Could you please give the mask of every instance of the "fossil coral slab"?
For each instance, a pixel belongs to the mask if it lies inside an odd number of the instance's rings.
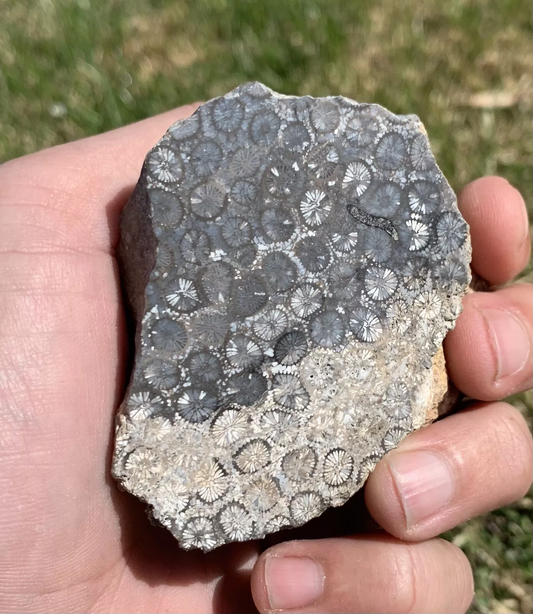
[[[122,216],[119,258],[127,300],[136,324],[135,362],[129,386],[118,416],[113,472],[122,487],[149,504],[151,516],[170,530],[184,548],[209,550],[228,542],[246,540],[305,523],[331,506],[341,505],[359,489],[380,458],[425,421],[444,393],[441,343],[458,316],[469,279],[470,249],[467,226],[457,210],[455,196],[433,159],[423,126],[416,116],[396,116],[377,105],[359,104],[342,97],[319,98],[282,96],[257,83],[248,83],[201,106],[192,117],[175,123],[147,156],[140,179]]]

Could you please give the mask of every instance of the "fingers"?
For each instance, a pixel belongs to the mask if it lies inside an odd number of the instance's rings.
[[[506,403],[499,402],[486,405],[479,405],[467,411],[454,415],[412,434],[395,450],[386,455],[368,479],[365,491],[365,500],[370,513],[386,531],[399,538],[407,540],[423,540],[437,535],[473,517],[516,500],[526,493],[532,481],[532,440],[527,425],[518,411]]]
[[[533,373],[532,328],[531,315],[533,307],[533,293],[530,285],[521,284],[490,293],[477,293],[465,296],[463,304],[464,309],[457,321],[456,326],[446,337],[444,346],[446,355],[448,372],[457,387],[467,395],[480,400],[495,400],[519,391],[527,390],[533,386]]]
[[[472,259],[472,268],[492,285],[501,284],[510,280],[520,272],[529,260],[530,251],[529,224],[524,200],[518,191],[501,177],[485,177],[474,181],[466,186],[458,196],[458,204],[462,214],[470,226],[473,252]]]
[[[172,123],[192,114],[198,105],[186,106],[107,133],[45,150],[0,165],[0,226],[9,224],[10,232],[0,235],[0,251],[101,251],[108,252],[118,239],[118,216],[138,179],[146,153],[161,137]]]
[[[450,543],[437,539],[417,544],[402,543],[389,536],[375,536],[286,542],[269,549],[257,560],[252,577],[252,591],[255,603],[260,612],[332,613],[337,612],[369,613],[466,612],[473,595],[473,582],[469,564],[462,552]]]

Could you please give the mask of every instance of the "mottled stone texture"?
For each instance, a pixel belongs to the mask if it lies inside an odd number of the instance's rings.
[[[415,428],[421,427],[444,393],[441,341],[457,319],[469,280],[470,249],[467,226],[457,210],[455,196],[431,156],[423,126],[415,116],[396,116],[376,105],[359,104],[342,97],[321,98],[280,96],[258,83],[249,83],[200,107],[191,118],[177,122],[147,155],[141,178],[124,212],[119,256],[127,299],[136,322],[136,357],[130,383],[118,417],[113,473],[122,487],[149,504],[153,517],[170,530],[184,548],[212,549],[224,543],[258,538],[282,528],[301,525],[331,506],[339,506],[359,489],[380,458]]]

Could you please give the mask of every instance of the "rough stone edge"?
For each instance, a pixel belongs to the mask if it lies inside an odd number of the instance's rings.
[[[115,437],[120,427],[120,420],[123,415],[132,383],[135,364],[140,342],[142,327],[142,317],[145,307],[145,292],[157,259],[157,240],[152,229],[152,208],[148,197],[146,184],[139,179],[121,214],[120,223],[120,236],[116,254],[119,271],[120,282],[126,317],[126,331],[129,347],[126,368],[127,379],[122,400],[115,415]],[[112,463],[112,474],[121,488],[120,477],[115,474]],[[145,174],[144,164],[139,178]],[[130,266],[133,261],[136,267]]]

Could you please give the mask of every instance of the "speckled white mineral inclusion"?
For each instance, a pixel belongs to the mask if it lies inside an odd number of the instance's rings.
[[[447,331],[454,325],[469,278],[470,249],[467,226],[457,210],[455,196],[432,157],[422,124],[415,116],[396,116],[376,105],[359,104],[342,97],[321,98],[280,96],[259,83],[246,84],[201,106],[191,118],[176,122],[148,155],[136,197],[148,204],[158,252],[147,288],[132,383],[119,415],[113,471],[122,486],[150,505],[153,517],[172,532],[183,547],[209,550],[228,542],[259,538],[272,531],[304,523],[329,507],[341,505],[359,489],[380,457],[421,424],[436,395],[432,362]]]

